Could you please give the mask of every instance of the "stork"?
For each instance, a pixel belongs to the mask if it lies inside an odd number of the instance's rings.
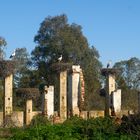
[[[62,55],[60,55],[60,57],[58,59],[59,62],[62,61]]]
[[[107,68],[111,67],[111,59],[107,64]]]
[[[10,56],[9,58],[13,58],[16,54],[16,50],[14,50],[14,51]]]

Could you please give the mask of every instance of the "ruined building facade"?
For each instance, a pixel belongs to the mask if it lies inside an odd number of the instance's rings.
[[[107,115],[114,116],[122,116],[124,112],[127,114],[126,112],[121,109],[121,90],[117,89],[115,79],[116,70],[112,69],[103,69],[102,71],[102,75],[104,75],[106,79],[106,89],[105,106],[105,110],[94,110],[88,111],[82,110],[84,103],[85,90],[85,86],[83,74],[81,67],[78,65],[73,65],[68,72],[66,68],[58,73],[59,75],[59,109],[56,111],[54,111],[54,87],[53,85],[47,86],[44,87],[44,90],[42,96],[42,109],[39,111],[33,111],[33,107],[32,109],[33,103],[32,98],[27,98],[25,107],[26,105],[25,111],[15,111],[14,112],[12,103],[13,93],[13,76],[12,74],[6,75],[4,83],[5,83],[4,88],[4,107],[3,112],[0,112],[0,125],[6,126],[8,125],[8,121],[11,119],[14,125],[20,127],[24,125],[24,124],[29,125],[33,117],[38,114],[41,114],[50,119],[55,123],[56,122],[63,122],[68,118],[75,115],[86,119],[94,117],[93,118],[102,116],[103,117],[104,115],[109,116]]]

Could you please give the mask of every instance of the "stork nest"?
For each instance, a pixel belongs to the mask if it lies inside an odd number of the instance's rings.
[[[9,75],[14,73],[15,69],[15,61],[5,60],[1,60],[0,63],[0,76],[4,78],[5,77],[9,76]]]
[[[71,63],[66,63],[58,62],[60,63],[55,63],[51,65],[50,69],[54,72],[58,72],[59,73],[63,71],[69,71],[71,69],[72,65]]]
[[[104,76],[106,76],[110,74],[115,74],[116,75],[121,71],[119,69],[109,68],[104,68],[102,69],[101,70],[101,74]]]
[[[26,100],[29,99],[35,99],[40,96],[40,93],[38,88],[19,88],[18,90],[17,88],[16,95],[19,97],[21,97]]]

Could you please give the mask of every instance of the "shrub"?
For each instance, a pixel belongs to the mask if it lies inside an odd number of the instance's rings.
[[[52,123],[47,119],[49,118],[45,117],[41,114],[34,116],[30,124],[30,127],[33,127],[42,125],[44,125],[42,126],[47,125]]]
[[[126,134],[131,135],[136,139],[139,139],[140,137],[140,115],[131,115],[129,116],[123,116],[122,118],[122,122],[119,128],[119,132],[122,133]]]
[[[36,126],[33,122],[31,126],[21,130],[20,132],[18,129],[17,133],[14,133],[13,137],[10,139],[15,140],[27,140],[25,139],[32,140],[103,140],[107,139],[112,140],[119,140],[117,139],[124,140],[133,140],[133,138],[138,138],[125,131],[121,131],[123,127],[123,125],[120,126],[116,124],[114,119],[109,117],[84,120],[81,118],[75,116],[67,120],[62,124],[57,124],[51,125],[53,124],[48,123],[48,119],[47,121],[42,118],[42,116],[37,116],[36,119],[37,124]]]

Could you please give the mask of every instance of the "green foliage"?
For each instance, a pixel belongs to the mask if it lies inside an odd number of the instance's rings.
[[[137,93],[140,88],[140,76],[139,78],[140,72],[140,59],[134,57],[128,60],[122,61],[115,63],[114,68],[116,68],[120,70],[120,72],[117,76],[116,80],[118,85],[118,89],[119,87],[122,91],[122,107],[123,109],[136,110],[138,108],[138,104],[137,100],[138,98]]]
[[[140,115],[139,114],[137,115],[123,116],[122,118],[122,122],[119,128],[119,132],[121,133],[125,133],[129,135],[133,136],[134,139],[139,139],[140,137]]]
[[[55,85],[55,91],[57,94],[58,85],[57,76],[51,71],[50,67],[51,67],[53,63],[57,63],[58,62],[57,58],[62,54],[63,58],[61,63],[68,63],[78,65],[80,65],[83,70],[86,89],[86,97],[87,101],[86,103],[88,108],[90,109],[92,105],[88,104],[89,96],[90,94],[94,94],[100,87],[100,72],[101,64],[99,60],[99,54],[95,47],[90,47],[86,38],[83,34],[82,32],[82,28],[81,26],[74,23],[69,25],[68,20],[66,15],[59,15],[61,16],[49,17],[51,16],[48,17],[42,22],[38,32],[34,39],[37,44],[35,48],[32,52],[32,62],[35,67],[37,70],[35,75],[33,78],[37,86],[38,83],[37,79],[41,79],[42,76],[48,85],[52,84]]]
[[[128,89],[126,90],[122,89],[122,109],[127,110],[135,110],[133,111],[138,110],[138,91],[136,90],[132,90]]]
[[[140,76],[140,59],[134,57],[132,58],[131,59],[118,62],[114,65],[114,68],[116,68],[120,70],[120,75],[118,75],[118,85],[121,89],[122,86],[122,83],[124,83],[123,86],[125,85],[127,88],[132,89],[139,89],[140,81],[139,74]]]
[[[6,40],[2,37],[0,37],[0,60],[3,60],[5,56],[5,50],[4,52],[5,47],[7,44]]]
[[[119,128],[121,127],[115,123],[113,118],[100,118],[84,120],[75,116],[67,120],[62,124],[53,124],[55,125],[47,124],[42,124],[42,123],[36,127],[34,125],[25,129],[20,129],[16,131],[13,132],[14,136],[10,139],[15,140],[26,140],[24,139],[33,140],[77,140],[107,140],[105,139],[114,140],[119,140],[117,139],[124,140],[133,140],[131,139],[136,138],[132,133],[132,137],[130,134],[120,130],[123,128]]]
[[[87,109],[88,108],[90,111],[92,107],[92,110],[104,110],[105,108],[105,97],[100,95],[99,90],[98,90],[96,91],[94,92],[96,93],[88,95],[87,99],[88,98],[87,102],[88,101],[87,105],[88,103],[88,105]]]
[[[12,61],[16,62],[15,63],[15,68],[14,81],[14,85],[16,88],[21,87],[22,87],[22,82],[27,82],[25,81],[21,81],[22,77],[24,77],[23,75],[25,74],[28,69],[26,68],[28,68],[29,56],[29,55],[26,48],[17,48],[15,51],[15,55],[16,56],[12,57]]]
[[[6,46],[7,44],[6,40],[2,37],[0,37],[0,46]]]
[[[47,117],[45,117],[41,114],[38,115],[33,117],[33,118],[30,124],[30,127],[36,127],[40,125],[45,125],[43,126],[50,124],[49,119],[48,121]]]
[[[4,128],[0,128],[0,140],[9,140],[12,135],[10,134],[12,134],[10,129]]]

